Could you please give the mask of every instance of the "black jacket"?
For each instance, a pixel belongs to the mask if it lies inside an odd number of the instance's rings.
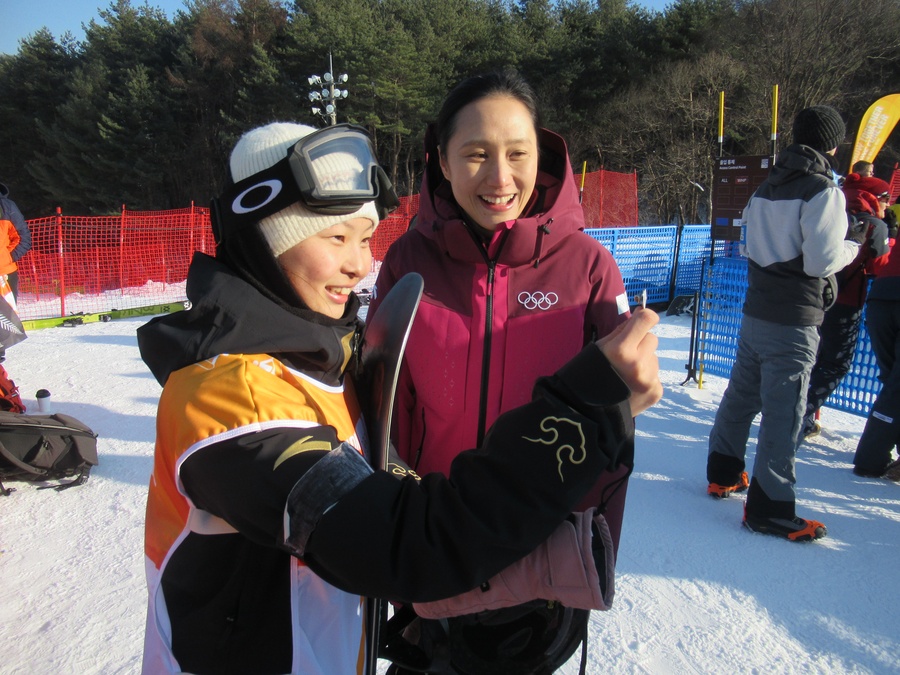
[[[455,595],[475,587],[534,549],[563,521],[603,471],[634,450],[628,390],[593,344],[555,374],[536,383],[533,401],[500,417],[488,434],[483,447],[462,453],[454,462],[448,478],[438,474],[400,478],[370,469],[357,452],[347,450],[345,433],[312,403],[322,384],[337,391],[349,363],[355,319],[314,322],[269,301],[219,261],[197,253],[188,275],[190,310],[155,319],[137,331],[142,357],[166,388],[161,396],[156,455],[148,514],[148,558],[158,567],[168,620],[180,640],[173,641],[180,668],[196,672],[288,672],[291,644],[290,567],[298,557],[322,579],[350,593],[401,601],[427,601]],[[194,522],[219,522],[218,529],[196,530],[159,548],[160,532],[191,528]],[[156,523],[149,514],[177,513],[185,508],[192,512],[183,522]],[[235,607],[242,607],[244,632],[233,633]],[[344,388],[347,409],[356,407],[351,388]],[[225,361],[232,370],[217,375],[217,365]],[[300,444],[323,449],[293,452]],[[265,365],[260,357],[239,354],[272,355]]]

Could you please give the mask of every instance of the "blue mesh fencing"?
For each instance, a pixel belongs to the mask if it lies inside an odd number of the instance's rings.
[[[701,311],[697,362],[702,365],[703,373],[729,377],[736,355],[744,298],[747,284],[746,271],[746,259],[723,257],[714,260],[713,265],[704,265],[705,277],[700,299]]]
[[[703,265],[709,256],[710,238],[710,227],[687,226],[682,229],[680,244],[680,254],[677,259],[676,279],[674,291],[674,296],[690,294],[700,289]]]
[[[585,232],[598,240],[611,252],[620,268],[632,306],[645,288],[650,305],[668,303],[677,296],[701,292],[701,312],[697,360],[707,374],[729,377],[736,352],[746,285],[746,259],[740,256],[737,242],[716,241],[713,261],[710,266],[710,225],[685,225],[680,229],[674,225],[659,226],[589,229]],[[826,406],[866,416],[881,386],[877,378],[878,371],[863,320],[857,346],[850,372],[826,402]]]
[[[629,296],[632,300],[646,288],[649,303],[665,303],[671,301],[675,296],[692,294],[700,289],[703,263],[710,257],[710,225],[684,225],[679,238],[677,225],[663,225],[659,226],[589,229],[585,232],[599,241],[611,252],[619,267]],[[716,256],[726,255],[727,242],[716,242]]]
[[[866,327],[864,309],[859,335],[850,370],[839,386],[832,394],[826,402],[827,406],[861,415],[867,415],[881,388],[881,383],[878,379],[879,372]]]
[[[715,259],[711,267],[705,265],[701,303],[700,333],[698,351],[698,363],[702,365],[703,372],[728,378],[735,358],[742,313],[742,307],[747,284],[747,262],[745,258],[724,257]],[[863,317],[863,322],[850,371],[826,402],[825,406],[859,415],[866,416],[881,387],[877,368]]]
[[[585,230],[588,234],[601,242],[613,255],[621,272],[629,298],[633,299],[646,289],[648,303],[659,303],[668,302],[671,298],[670,285],[675,253],[676,226],[652,226],[646,227],[607,228]]]

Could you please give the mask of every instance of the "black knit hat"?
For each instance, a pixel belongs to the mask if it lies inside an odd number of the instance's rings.
[[[793,143],[806,145],[817,151],[824,153],[828,153],[838,146],[844,139],[846,135],[846,129],[838,111],[829,106],[820,105],[809,107],[799,112],[794,121],[793,128]]]

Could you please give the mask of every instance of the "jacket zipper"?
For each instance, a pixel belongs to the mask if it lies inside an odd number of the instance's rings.
[[[492,341],[492,326],[494,279],[496,260],[488,260],[488,273],[485,318],[485,335],[483,347],[483,352],[478,422],[477,447],[482,447],[486,431],[486,426],[491,347]]]
[[[508,232],[504,232],[498,245],[497,253],[494,259],[490,258],[485,244],[470,227],[467,222],[467,230],[481,253],[487,266],[488,271],[485,316],[485,335],[483,347],[477,434],[477,447],[481,447],[486,433],[486,428],[491,347],[492,341],[492,326],[495,268],[507,236]]]

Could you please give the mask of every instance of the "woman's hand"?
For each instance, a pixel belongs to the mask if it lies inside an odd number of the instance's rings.
[[[630,402],[633,416],[636,416],[658,402],[662,398],[663,390],[659,377],[659,365],[656,353],[658,338],[649,331],[659,322],[659,316],[653,311],[639,306],[629,319],[606,336],[598,340],[596,344],[631,391]]]

